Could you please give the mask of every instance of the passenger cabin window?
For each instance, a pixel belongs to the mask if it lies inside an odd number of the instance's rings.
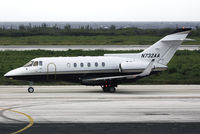
[[[105,62],[102,62],[102,67],[105,67]]]
[[[74,67],[77,67],[77,63],[74,63]]]
[[[98,67],[98,63],[96,61],[95,63],[95,67]]]
[[[33,64],[33,66],[38,66],[38,61],[35,61]]]
[[[39,61],[39,66],[42,66],[43,64],[43,62],[41,61]]]
[[[87,66],[90,67],[91,67],[91,63],[87,63]]]
[[[80,66],[83,67],[85,65],[82,63],[80,63]]]
[[[32,61],[28,62],[28,63],[23,66],[25,67],[29,67],[33,65],[33,61]]]

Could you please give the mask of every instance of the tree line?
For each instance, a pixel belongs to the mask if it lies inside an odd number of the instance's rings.
[[[38,26],[32,26],[31,24],[27,26],[25,25],[21,25],[17,28],[15,29],[11,27],[9,28],[1,27],[0,30],[0,36],[18,37],[25,36],[47,35],[62,36],[62,35],[77,36],[93,36],[102,35],[106,36],[107,35],[111,36],[124,35],[144,35],[159,36],[163,36],[173,32],[175,29],[168,28],[160,29],[140,29],[135,27],[121,28],[117,28],[113,25],[110,26],[110,27],[94,29],[88,25],[86,26],[81,26],[78,28],[72,28],[71,25],[65,25],[64,28],[60,28],[56,25],[52,26],[48,26],[47,24],[43,23],[42,25]],[[190,34],[192,36],[200,36],[200,29],[199,27],[195,27]]]

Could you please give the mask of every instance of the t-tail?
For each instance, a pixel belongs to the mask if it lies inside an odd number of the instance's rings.
[[[153,59],[155,59],[157,63],[164,64],[162,65],[167,65],[175,53],[178,48],[182,43],[185,40],[190,40],[185,38],[187,37],[187,36],[191,30],[191,28],[181,28],[183,29],[178,29],[173,33],[171,34],[166,36],[148,48],[144,50],[144,51],[139,54],[141,54],[141,58],[143,58],[150,61]]]

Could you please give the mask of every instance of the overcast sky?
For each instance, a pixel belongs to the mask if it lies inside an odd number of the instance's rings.
[[[0,21],[200,21],[200,0],[0,0]]]

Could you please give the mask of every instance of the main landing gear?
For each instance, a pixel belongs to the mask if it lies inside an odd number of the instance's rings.
[[[32,87],[33,83],[31,81],[28,89],[29,94],[30,93],[33,93],[34,92],[34,88]]]
[[[103,85],[105,86],[102,86],[103,91],[106,92],[114,93],[116,90],[115,86],[107,85]]]

